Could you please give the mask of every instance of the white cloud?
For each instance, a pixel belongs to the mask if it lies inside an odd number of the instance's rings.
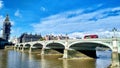
[[[3,1],[0,0],[0,10],[3,6]]]
[[[4,18],[4,17],[0,15],[0,38],[2,35],[2,29]]]
[[[45,7],[41,7],[40,10],[42,11],[46,11],[46,8]]]
[[[119,29],[120,29],[119,24],[120,26],[120,15],[118,12],[117,15],[111,15],[110,12],[116,13],[114,12],[116,11],[120,11],[120,9],[119,9],[120,7],[116,7],[117,8],[109,8],[95,11],[93,12],[85,13],[83,12],[87,10],[86,9],[84,10],[83,10],[79,9],[81,10],[71,11],[65,12],[54,15],[44,18],[39,22],[41,23],[36,24],[32,24],[33,28],[34,28],[35,32],[44,33],[59,33],[57,34],[62,33],[67,33],[82,32],[89,32],[87,31],[94,32],[92,31],[96,32],[102,29],[101,35],[103,31],[104,34],[105,31],[109,31],[114,27],[118,28]],[[82,35],[81,33],[80,35]]]
[[[107,31],[103,30],[105,31],[95,31],[83,32],[74,32],[67,35],[72,38],[78,37],[83,38],[84,38],[85,35],[91,35],[95,34],[99,36],[99,38],[109,38],[114,36],[114,35],[113,31]],[[116,37],[120,37],[120,32],[117,32],[116,30],[115,35]]]
[[[19,10],[16,10],[15,14],[14,15],[21,18],[22,16]]]
[[[11,37],[17,36],[16,37],[20,36],[21,32],[22,34],[21,30],[22,32],[21,28],[17,27],[12,27],[13,29],[11,31]]]
[[[103,4],[98,4],[97,7],[99,7],[103,6]]]
[[[16,23],[14,21],[10,21],[10,22],[12,26]]]
[[[0,27],[2,27],[4,19],[6,19],[4,17],[0,15]]]
[[[120,7],[115,7],[117,8],[113,8],[112,11],[120,10]]]

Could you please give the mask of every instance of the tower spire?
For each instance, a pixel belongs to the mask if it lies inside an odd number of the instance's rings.
[[[3,39],[7,40],[8,41],[10,37],[11,25],[10,21],[9,20],[9,15],[7,14],[3,24],[3,34],[2,32],[3,36],[2,35]]]
[[[7,13],[5,20],[5,21],[9,21],[9,15]]]

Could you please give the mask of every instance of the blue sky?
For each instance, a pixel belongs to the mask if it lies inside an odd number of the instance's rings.
[[[120,0],[73,0],[75,1],[69,0],[11,0],[0,0],[0,25],[2,28],[2,23],[4,20],[7,13],[9,14],[12,25],[12,29],[11,36],[19,36],[23,33],[26,32],[34,34],[36,33],[44,35],[49,34],[69,34],[69,36],[82,36],[86,34],[95,34],[104,35],[108,36],[107,35],[111,36],[112,34],[111,30],[114,27],[118,29],[118,31],[120,30]],[[118,35],[120,35],[120,33],[118,32]]]

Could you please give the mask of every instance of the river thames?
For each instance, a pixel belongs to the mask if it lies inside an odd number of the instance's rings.
[[[96,55],[100,57],[96,59],[57,59],[63,57],[60,55],[48,55],[42,56],[39,54],[35,54],[23,53],[18,51],[10,50],[0,50],[0,68],[107,68],[111,63],[111,51],[99,51],[95,52],[98,54]]]

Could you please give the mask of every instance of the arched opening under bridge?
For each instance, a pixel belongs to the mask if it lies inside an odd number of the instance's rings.
[[[19,45],[15,45],[15,49],[17,49]]]
[[[98,42],[78,42],[71,44],[69,47],[68,55],[71,57],[88,57],[97,58],[96,49],[97,47],[101,48],[101,47],[105,49],[111,49],[110,45],[104,43]]]
[[[22,43],[19,47],[19,50],[22,50],[23,46]]]
[[[28,48],[29,49],[31,45],[29,44],[25,44],[25,47],[23,48]]]
[[[35,45],[34,43],[31,49],[32,52],[37,53],[41,53],[41,51],[43,47],[43,45],[39,43],[35,43]]]
[[[63,54],[65,48],[63,44],[59,43],[57,43],[53,42],[55,43],[50,43],[46,45],[45,52],[45,54]]]
[[[30,44],[25,44],[24,48],[24,52],[28,52],[31,46]]]

